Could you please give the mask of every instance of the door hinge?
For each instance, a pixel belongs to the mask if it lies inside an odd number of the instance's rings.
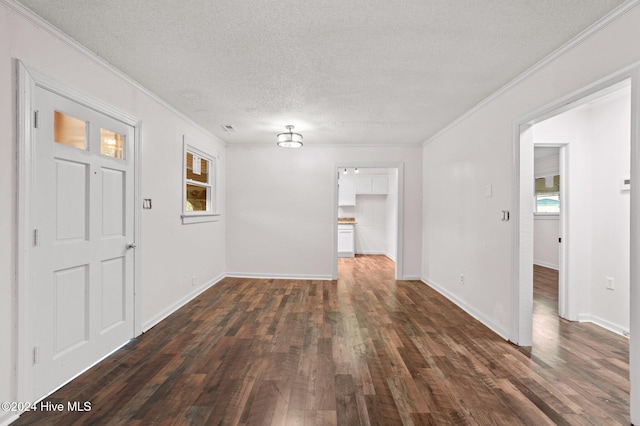
[[[34,113],[34,128],[38,128],[39,111],[37,110],[35,110]]]
[[[34,365],[39,364],[40,360],[40,351],[38,346],[34,346],[33,351],[33,363]]]
[[[37,247],[39,244],[39,233],[38,229],[34,229],[33,234],[33,245]]]

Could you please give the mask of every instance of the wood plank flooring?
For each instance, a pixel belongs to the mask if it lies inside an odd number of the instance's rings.
[[[393,278],[393,263],[383,256],[359,256],[354,259],[340,259],[338,281],[267,280],[227,278],[121,350],[46,399],[51,403],[91,402],[90,412],[32,412],[24,414],[15,425],[149,424],[396,425],[462,425],[629,424],[628,340],[590,324],[571,323],[557,318],[554,305],[554,271],[536,267],[536,296],[534,304],[534,347],[518,348],[501,339],[426,285],[417,281],[396,282]]]

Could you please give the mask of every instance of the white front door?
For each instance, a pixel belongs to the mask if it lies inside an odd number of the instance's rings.
[[[32,331],[34,342],[33,382],[36,398],[56,389],[97,361],[134,337],[134,282],[133,247],[128,246],[134,242],[134,128],[106,115],[42,88],[37,87],[35,97],[35,108],[38,112],[34,156],[34,216],[33,285],[31,293]]]

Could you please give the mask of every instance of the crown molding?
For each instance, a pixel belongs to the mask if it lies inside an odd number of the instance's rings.
[[[591,37],[632,10],[640,4],[640,0],[629,0],[613,10],[570,40],[532,66],[509,82],[465,112],[449,124],[427,139],[422,145],[425,146],[432,142],[447,132],[473,114],[503,94],[528,78],[566,53],[578,46]]]
[[[15,0],[0,0],[0,4],[3,4],[11,10],[21,16],[59,40],[69,47],[75,50],[91,60],[155,101],[211,138],[226,147],[227,143],[194,121],[189,117],[162,98],[138,82],[80,43],[38,15],[30,9]]]

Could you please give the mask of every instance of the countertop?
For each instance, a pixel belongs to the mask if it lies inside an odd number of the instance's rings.
[[[338,220],[338,224],[350,224],[354,225],[358,223],[357,222],[354,217],[339,217]]]

